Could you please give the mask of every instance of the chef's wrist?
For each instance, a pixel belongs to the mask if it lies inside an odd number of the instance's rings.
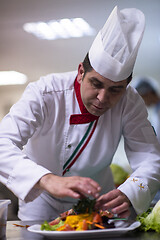
[[[52,173],[48,173],[46,174],[40,178],[38,182],[36,183],[35,187],[42,190],[46,190],[46,188],[47,184],[50,179],[50,178],[54,176]]]

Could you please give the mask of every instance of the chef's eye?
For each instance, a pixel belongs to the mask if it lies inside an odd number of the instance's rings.
[[[112,88],[111,87],[110,92],[114,94],[118,94],[122,92],[122,89],[120,88]]]
[[[98,88],[99,89],[103,87],[102,83],[98,81],[94,81],[96,80],[92,81],[91,79],[90,83],[91,81],[91,85],[95,88]]]

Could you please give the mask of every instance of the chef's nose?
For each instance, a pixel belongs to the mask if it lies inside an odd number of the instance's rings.
[[[107,90],[103,89],[100,89],[97,96],[98,100],[102,103],[103,103],[107,102],[109,98],[109,94]]]

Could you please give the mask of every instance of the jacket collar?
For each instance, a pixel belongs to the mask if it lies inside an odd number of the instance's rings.
[[[77,80],[77,77],[76,77],[74,85],[74,89],[75,89],[76,96],[79,106],[81,113],[82,114],[74,114],[70,116],[70,124],[82,124],[89,123],[93,121],[98,119],[99,117],[100,116],[96,116],[89,113],[85,107],[82,100],[80,90],[80,85]]]

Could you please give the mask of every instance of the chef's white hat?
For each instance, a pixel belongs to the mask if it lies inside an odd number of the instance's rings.
[[[123,80],[129,77],[133,70],[137,55],[140,44],[142,39],[145,26],[145,18],[143,13],[139,10],[134,8],[124,9],[120,11],[118,10],[117,5],[113,10],[105,24],[96,37],[89,51],[89,58],[91,65],[94,69],[97,72],[104,77],[116,82]]]

